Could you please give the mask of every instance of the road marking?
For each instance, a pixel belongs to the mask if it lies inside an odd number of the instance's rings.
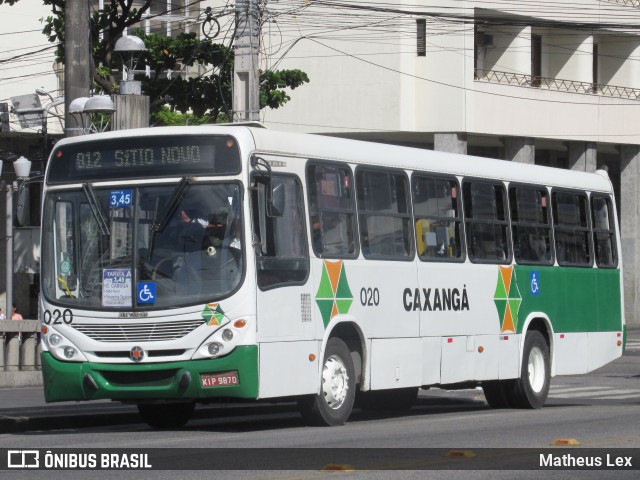
[[[581,398],[608,399],[624,399],[640,397],[640,389],[611,389],[607,387],[586,387],[584,388],[572,388],[551,390],[549,394],[550,397],[559,398]]]
[[[640,350],[640,340],[629,340],[627,339],[626,345],[626,349],[629,350]]]

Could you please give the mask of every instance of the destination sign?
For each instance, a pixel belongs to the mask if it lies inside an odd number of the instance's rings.
[[[239,149],[234,138],[229,136],[182,135],[176,136],[125,138],[114,138],[106,140],[96,140],[60,146],[55,149],[52,155],[47,179],[48,183],[59,183],[77,180],[82,181],[154,177],[170,175],[182,176],[193,175],[226,175],[239,173],[240,169]]]

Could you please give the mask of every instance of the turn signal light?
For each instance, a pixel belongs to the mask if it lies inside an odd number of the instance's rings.
[[[246,320],[240,319],[242,320],[236,320],[234,323],[234,327],[239,328],[243,328],[247,324]]]

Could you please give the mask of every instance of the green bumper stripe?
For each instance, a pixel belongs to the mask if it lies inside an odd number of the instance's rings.
[[[123,400],[170,399],[194,400],[217,397],[244,398],[257,399],[258,391],[258,346],[242,346],[237,348],[230,354],[222,358],[162,363],[132,364],[109,364],[86,362],[63,362],[56,359],[48,352],[42,352],[42,369],[44,381],[45,398],[47,402],[105,399]],[[228,371],[238,371],[239,385],[211,387],[205,388],[201,386],[200,375]]]

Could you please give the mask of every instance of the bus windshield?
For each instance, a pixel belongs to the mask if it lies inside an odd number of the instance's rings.
[[[177,185],[95,188],[85,183],[82,189],[49,193],[45,200],[43,224],[47,230],[42,248],[43,270],[56,273],[47,276],[41,287],[48,301],[64,306],[95,309],[147,309],[183,306],[216,300],[235,290],[241,281],[243,270],[243,249],[240,184],[234,182],[222,183],[193,183],[185,179]]]

